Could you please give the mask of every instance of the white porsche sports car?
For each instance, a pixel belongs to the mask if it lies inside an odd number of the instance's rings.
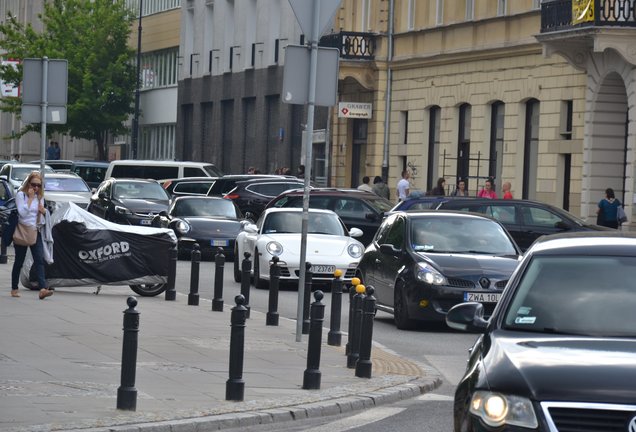
[[[272,257],[278,256],[281,270],[280,281],[297,281],[299,277],[302,223],[302,208],[270,208],[263,213],[255,224],[247,224],[237,237],[235,244],[234,277],[238,283],[241,279],[241,264],[244,258],[244,252],[249,252],[253,263],[252,271],[255,287],[266,288],[269,281],[269,271]],[[306,261],[312,264],[313,281],[327,281],[333,279],[335,270],[342,270],[343,281],[348,282],[354,277],[357,266],[364,251],[364,245],[354,238],[362,235],[362,231],[357,228],[347,229],[343,222],[332,210],[309,209]]]

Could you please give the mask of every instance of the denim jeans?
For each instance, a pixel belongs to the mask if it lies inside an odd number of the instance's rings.
[[[26,257],[27,248],[30,248],[33,259],[33,266],[35,267],[39,288],[47,288],[45,277],[43,253],[43,241],[40,233],[38,231],[36,243],[31,246],[23,246],[15,245],[15,259],[12,271],[12,281],[11,285],[12,289],[18,289],[20,273]]]

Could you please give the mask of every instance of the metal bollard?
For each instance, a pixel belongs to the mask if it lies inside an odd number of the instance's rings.
[[[129,296],[127,300],[128,309],[124,311],[123,328],[124,333],[123,337],[121,371],[121,384],[117,391],[117,409],[134,411],[136,410],[137,392],[135,385],[139,324],[140,314],[135,308],[138,304],[137,299],[133,296]]]
[[[332,298],[331,303],[330,330],[328,333],[328,345],[335,346],[340,346],[341,342],[342,332],[340,331],[341,319],[342,280],[341,278],[342,274],[341,269],[334,272],[334,278],[331,285]]]
[[[371,378],[372,374],[372,364],[371,359],[372,341],[376,299],[373,295],[374,293],[374,289],[371,285],[366,288],[366,295],[363,300],[362,311],[362,326],[361,330],[359,356],[355,368],[355,376],[363,378]]]
[[[176,292],[175,288],[176,280],[176,274],[178,255],[178,250],[176,245],[170,249],[169,256],[168,276],[167,281],[167,285],[165,293],[165,301],[174,301],[176,298]]]
[[[311,303],[310,320],[310,328],[308,340],[307,361],[307,367],[304,372],[303,383],[303,389],[320,389],[321,379],[320,364],[322,337],[322,328],[324,317],[324,310],[325,306],[321,302],[324,296],[322,290],[317,290],[314,294],[315,302]]]
[[[7,253],[7,248],[5,243],[4,240],[0,240],[0,264],[6,264],[8,260]],[[4,228],[6,229],[6,225]]]
[[[350,352],[347,358],[347,368],[355,368],[357,362],[359,357],[360,339],[362,320],[362,302],[365,290],[365,286],[361,284],[355,287],[356,293],[353,298],[353,314],[350,318],[353,322],[352,332],[350,342]]]
[[[272,263],[270,267],[270,282],[268,307],[268,311],[266,315],[266,325],[273,326],[278,326],[279,322],[279,315],[277,311],[278,307],[280,276],[280,267],[278,266],[279,258],[277,255],[272,258]]]
[[[193,246],[191,257],[191,268],[190,287],[190,291],[188,297],[188,305],[199,305],[199,278],[200,268],[201,254],[199,244],[195,243]]]
[[[355,287],[361,283],[359,278],[356,277],[351,279],[351,286],[348,291],[349,297],[348,331],[347,336],[347,343],[345,347],[345,356],[350,354],[351,343],[353,330],[353,300],[355,293]]]
[[[226,400],[239,401],[243,401],[244,397],[244,380],[242,379],[244,356],[244,342],[247,312],[245,305],[244,307],[245,300],[244,296],[239,294],[235,298],[236,306],[232,308],[231,317],[230,353],[229,362],[229,378],[226,382]]]
[[[313,274],[311,271],[312,264],[306,261],[305,285],[304,289],[303,306],[303,313],[302,334],[308,334],[310,327],[310,299],[312,288],[312,282]]]
[[[212,311],[223,311],[224,304],[223,295],[223,282],[224,270],[225,256],[223,252],[222,248],[218,248],[217,252],[215,255],[215,274],[214,293],[214,297],[212,301]],[[236,256],[235,259],[239,259]]]
[[[242,261],[241,272],[242,270],[241,281],[241,285],[240,294],[245,298],[244,305],[247,310],[246,318],[250,318],[250,308],[249,304],[250,298],[250,291],[251,281],[250,283],[252,262],[250,260],[251,254],[248,252],[244,252],[244,260]],[[255,258],[258,259],[258,257]]]

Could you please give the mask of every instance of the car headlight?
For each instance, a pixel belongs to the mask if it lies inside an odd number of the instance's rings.
[[[492,427],[499,427],[505,425],[513,425],[533,429],[538,428],[538,422],[531,401],[526,398],[485,391],[476,391],[472,397],[470,405],[470,413],[479,417],[483,422]]]
[[[447,285],[448,283],[446,278],[440,273],[435,269],[429,265],[425,263],[418,263],[417,268],[417,279],[429,284],[434,285]]]
[[[348,254],[353,258],[359,258],[362,256],[363,252],[363,248],[358,244],[353,243],[355,244],[350,244],[347,249]]]
[[[125,207],[116,205],[115,208],[115,212],[119,214],[132,214],[132,212],[128,209]]]
[[[268,243],[267,242],[266,249],[271,255],[276,256],[280,256],[283,252],[283,246],[279,243],[275,241],[272,241]]]
[[[190,230],[190,225],[186,222],[182,220],[178,220],[175,224],[175,229],[179,234],[183,235],[187,234]]]

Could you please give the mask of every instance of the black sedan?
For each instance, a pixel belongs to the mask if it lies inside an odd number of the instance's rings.
[[[489,311],[493,310],[508,280],[518,263],[520,251],[505,229],[496,221],[485,216],[469,213],[445,211],[423,211],[419,212],[397,212],[388,216],[378,230],[372,242],[367,248],[359,265],[359,275],[365,284],[374,286],[378,309],[394,314],[395,325],[401,329],[412,328],[417,321],[434,322],[443,322],[447,311],[454,305],[467,301],[482,301]]]
[[[123,179],[109,178],[103,182],[91,198],[87,210],[92,213],[109,221],[122,224],[150,226],[154,217],[161,212],[168,210],[170,197],[156,180],[134,179]]]
[[[232,259],[233,255],[235,240],[238,234],[242,229],[242,222],[243,217],[240,211],[232,201],[217,197],[183,196],[174,199],[168,210],[155,217],[153,226],[172,228],[177,236],[179,256],[190,258],[193,245],[197,242],[203,255],[209,257],[217,252],[220,247],[227,259]]]
[[[482,304],[470,303],[454,306],[445,319],[452,328],[483,333],[471,350],[466,373],[456,389],[454,405],[454,428],[455,432],[476,431],[636,431],[636,313],[636,238],[633,234],[616,232],[579,232],[547,236],[539,240],[528,250],[510,282],[494,313],[488,321],[484,320]]]

